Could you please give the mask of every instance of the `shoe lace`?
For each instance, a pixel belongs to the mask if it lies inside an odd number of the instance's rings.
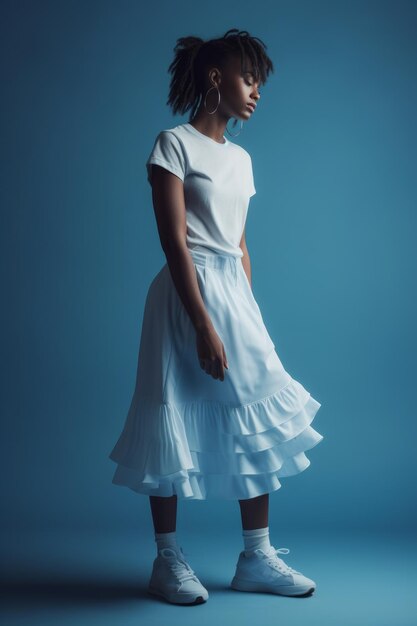
[[[285,563],[283,559],[279,558],[277,555],[278,553],[283,554],[287,554],[291,551],[287,548],[281,548],[275,549],[274,546],[271,546],[270,550],[266,553],[268,558],[268,563],[283,574],[287,574],[300,573]]]
[[[195,572],[190,566],[185,559],[181,558],[178,554],[174,552],[169,548],[164,548],[161,552],[162,556],[167,559],[166,560],[168,566],[173,572],[180,582],[191,579],[196,580]],[[181,550],[181,554],[185,557],[185,553]]]

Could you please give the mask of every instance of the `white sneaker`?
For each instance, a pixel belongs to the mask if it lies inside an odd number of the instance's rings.
[[[269,550],[265,552],[261,549],[255,549],[248,558],[243,550],[240,554],[236,568],[236,573],[231,583],[231,587],[236,590],[245,591],[266,592],[289,596],[307,595],[313,592],[316,587],[316,583],[299,572],[288,566],[282,559],[277,556],[277,553],[287,554],[290,550],[286,548],[275,549],[272,545]]]
[[[177,550],[167,547],[159,550],[158,555],[154,560],[152,572],[147,591],[152,594],[161,596],[169,602],[179,604],[199,604],[207,600],[209,596],[207,589],[201,583],[190,566],[186,561],[182,547]]]

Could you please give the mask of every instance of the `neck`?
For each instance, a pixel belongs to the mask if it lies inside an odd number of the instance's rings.
[[[211,115],[203,109],[199,110],[190,122],[196,129],[219,143],[223,143],[223,137],[225,133],[226,125],[228,120],[216,112],[215,114]]]

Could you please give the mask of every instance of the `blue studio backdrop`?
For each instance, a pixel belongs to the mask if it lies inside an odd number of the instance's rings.
[[[115,466],[107,457],[122,428],[133,393],[143,309],[148,286],[165,261],[157,233],[145,163],[158,131],[189,120],[187,116],[174,118],[166,105],[169,83],[168,69],[177,37],[194,34],[209,39],[237,26],[265,41],[276,70],[262,89],[259,107],[235,140],[252,155],[256,192],[250,203],[246,228],[254,292],[283,365],[322,405],[313,424],[325,439],[307,454],[312,463],[304,473],[282,480],[282,488],[270,495],[271,528],[413,529],[416,525],[416,501],[411,496],[416,467],[415,370],[416,334],[416,208],[415,193],[417,128],[415,2],[264,2],[256,12],[226,4],[222,13],[186,2],[160,3],[161,19],[156,20],[151,3],[92,1],[88,2],[3,2],[1,6],[2,140],[1,228],[3,262],[2,353],[1,522],[5,529],[92,528],[145,529],[141,542],[152,544],[149,498],[110,484]],[[180,527],[241,528],[237,502],[179,501]]]

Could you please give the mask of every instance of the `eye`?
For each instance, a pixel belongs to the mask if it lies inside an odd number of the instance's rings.
[[[254,86],[255,83],[248,82],[245,78],[246,85],[247,84],[249,86]],[[259,89],[258,88],[258,93],[261,94],[261,90]]]

